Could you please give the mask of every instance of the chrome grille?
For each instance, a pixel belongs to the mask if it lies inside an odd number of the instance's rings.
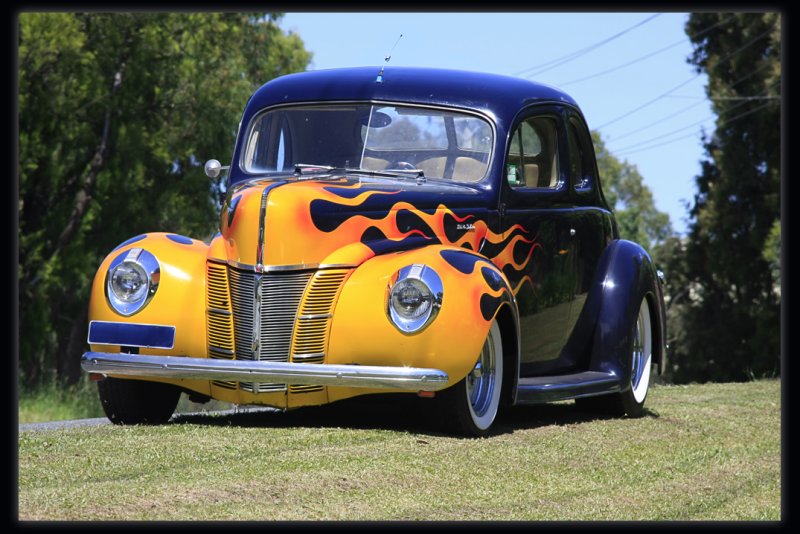
[[[303,272],[294,274],[266,275],[261,278],[261,289],[260,360],[277,361],[285,362],[289,361],[289,353],[297,310],[304,292],[313,272]]]
[[[210,358],[305,363],[323,363],[331,325],[333,309],[340,290],[351,270],[345,269],[281,272],[260,274],[209,261],[207,265],[208,285],[206,298],[209,354]],[[243,390],[256,393],[287,390],[286,384],[214,381],[215,385],[231,389],[239,387]],[[320,391],[322,386],[298,385],[288,388],[293,393]]]
[[[298,307],[308,282],[313,275],[313,271],[262,274],[240,271],[229,267],[231,300],[232,302],[236,359],[281,362],[288,362],[292,336]],[[243,390],[255,393],[286,390],[286,384],[241,382],[240,386]]]

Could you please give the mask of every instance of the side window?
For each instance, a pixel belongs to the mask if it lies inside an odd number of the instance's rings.
[[[586,151],[592,148],[586,146],[587,136],[584,129],[576,118],[571,117],[568,123],[568,133],[570,157],[570,174],[576,189],[583,189],[590,188],[592,184],[593,169],[591,163],[591,159],[586,157],[592,155]]]
[[[556,119],[549,117],[532,117],[519,124],[512,136],[506,163],[506,178],[509,185],[514,188],[549,188],[556,189],[559,185],[559,174],[557,152],[557,132]]]

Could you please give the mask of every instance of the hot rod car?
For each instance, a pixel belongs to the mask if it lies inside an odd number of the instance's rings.
[[[255,404],[285,409],[324,404],[360,395],[402,391],[428,398],[450,432],[478,436],[487,435],[501,406],[571,399],[633,417],[642,415],[652,372],[664,370],[666,330],[661,275],[642,246],[620,238],[616,222],[603,194],[589,130],[576,101],[558,89],[517,78],[457,71],[392,67],[313,71],[279,77],[257,89],[245,106],[228,172],[217,234],[208,243],[173,233],[150,233],[131,238],[114,249],[101,264],[92,285],[88,344],[81,367],[97,379],[100,398],[110,421],[126,424],[167,422],[182,392],[242,405]],[[224,169],[217,160],[208,160],[205,173],[215,178]]]

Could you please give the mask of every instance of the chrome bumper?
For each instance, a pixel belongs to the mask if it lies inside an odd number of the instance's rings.
[[[124,353],[85,352],[81,360],[82,369],[91,373],[142,377],[178,378],[228,381],[285,383],[289,385],[318,385],[434,391],[447,387],[449,378],[443,370],[405,367],[314,364],[258,361],[226,360],[165,356],[153,356]]]

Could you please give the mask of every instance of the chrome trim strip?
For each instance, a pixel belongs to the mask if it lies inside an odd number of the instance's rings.
[[[256,268],[256,272],[263,272],[264,235],[265,231],[267,199],[269,192],[272,188],[266,188],[262,191],[262,195],[260,207],[259,224],[258,241],[256,251],[256,259],[257,263]]]
[[[297,364],[281,362],[226,360],[167,356],[153,356],[118,353],[85,352],[81,360],[82,370],[92,373],[142,377],[180,378],[210,380],[257,382],[278,382],[293,385],[317,385],[380,388],[419,391],[436,391],[447,387],[449,378],[445,372],[437,369],[402,367],[318,364],[306,363]]]
[[[332,269],[351,269],[359,266],[356,264],[320,264],[318,267],[319,270]]]
[[[315,270],[319,268],[319,264],[315,263],[305,264],[281,265],[262,266],[264,272],[280,272],[300,270]]]
[[[300,354],[292,354],[292,361],[298,360],[302,360],[320,358],[324,358],[325,354],[324,351],[320,353]]]
[[[314,263],[302,264],[272,265],[262,265],[260,268],[256,265],[242,263],[232,260],[227,260],[212,258],[208,258],[208,261],[221,265],[226,265],[236,268],[240,270],[249,271],[260,273],[267,273],[310,270],[345,269],[351,269],[359,266],[355,264],[318,264]]]
[[[308,320],[321,319],[325,319],[333,317],[333,313],[328,313],[324,314],[318,314],[300,315],[296,318],[299,320]]]
[[[261,322],[261,299],[262,301],[261,291],[262,279],[260,275],[256,275],[253,286],[254,287],[253,310],[252,342],[251,349],[251,356],[253,360],[260,360],[260,340],[261,334],[260,330]]]

